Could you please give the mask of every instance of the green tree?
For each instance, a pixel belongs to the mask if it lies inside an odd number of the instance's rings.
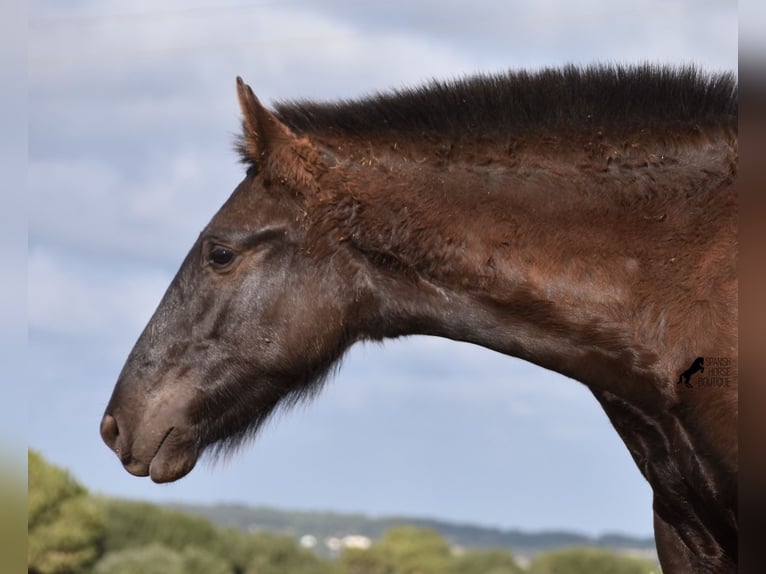
[[[142,547],[130,548],[106,554],[96,565],[93,570],[93,574],[186,574],[183,569],[183,560],[179,552],[158,544],[153,544]]]
[[[235,572],[244,572],[251,558],[252,550],[249,536],[234,529],[217,527],[207,519],[163,508],[147,503],[120,500],[104,499],[101,501],[107,520],[104,548],[107,553],[155,545],[159,545],[181,553],[194,550],[203,551],[206,555],[223,559],[229,569]]]
[[[529,574],[659,574],[659,567],[647,561],[631,557],[618,555],[608,551],[592,548],[571,548],[544,553],[538,556],[530,566]]]
[[[524,570],[516,563],[511,552],[500,550],[492,550],[490,551],[472,551],[456,558],[453,567],[454,574],[524,574]]]
[[[258,533],[247,537],[247,550],[250,556],[246,574],[330,574],[333,565],[321,559],[312,552],[300,548],[292,537],[275,535],[268,533]]]
[[[452,557],[449,544],[435,531],[408,526],[400,526],[389,529],[380,540],[368,550],[349,549],[343,552],[338,562],[338,571],[342,574],[442,574],[450,572]]]
[[[396,570],[396,566],[391,558],[387,556],[377,548],[373,547],[372,549],[362,549],[352,548],[344,550],[337,562],[337,570],[338,574],[395,574]]]
[[[104,532],[104,517],[98,506],[88,495],[87,491],[64,470],[47,463],[36,451],[28,450],[28,570],[30,574],[59,574],[78,573],[86,569],[99,558]]]
[[[229,562],[224,559],[209,552],[198,548],[189,547],[184,549],[180,554],[182,561],[183,570],[184,574],[232,574],[234,570]]]
[[[389,529],[377,545],[377,549],[393,560],[396,567],[395,574],[442,574],[448,571],[452,558],[449,544],[436,531],[408,526],[402,526]]]
[[[159,544],[151,544],[146,546],[129,548],[106,554],[94,567],[93,574],[232,574],[233,570],[227,562],[222,558],[200,549],[192,548],[187,548],[180,552]]]
[[[153,504],[121,500],[103,499],[102,503],[107,520],[107,527],[105,541],[105,550],[109,552],[130,548],[159,544],[179,551],[189,547],[202,548],[214,554],[223,554],[222,536],[220,530],[206,519],[159,507]]]

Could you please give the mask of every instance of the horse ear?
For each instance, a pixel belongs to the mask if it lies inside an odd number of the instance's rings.
[[[277,181],[304,188],[316,187],[315,174],[318,168],[319,155],[314,145],[306,138],[299,138],[271,112],[262,105],[251,89],[241,78],[237,77],[237,93],[243,118],[243,132],[239,144],[239,150],[244,161],[251,164],[270,181]]]

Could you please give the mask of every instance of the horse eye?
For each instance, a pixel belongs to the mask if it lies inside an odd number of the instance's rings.
[[[209,252],[209,261],[214,267],[222,268],[231,264],[234,260],[236,255],[232,250],[220,246],[216,246]]]

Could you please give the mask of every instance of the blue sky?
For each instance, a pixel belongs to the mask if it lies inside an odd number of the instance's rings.
[[[233,79],[241,74],[264,102],[292,98],[345,98],[428,80],[509,68],[595,62],[694,62],[712,70],[737,70],[737,6],[729,1],[430,1],[185,1],[42,0],[29,3],[29,137],[28,362],[26,377],[29,382],[28,442],[54,462],[66,466],[93,491],[134,498],[198,502],[230,501],[300,509],[322,509],[422,516],[524,529],[569,528],[592,534],[615,531],[643,535],[651,534],[651,493],[593,398],[582,385],[529,364],[467,345],[426,337],[355,348],[318,401],[275,419],[253,444],[224,463],[202,464],[180,482],[162,486],[128,475],[98,436],[98,424],[122,363],[194,239],[243,176],[231,143],[240,126]]]

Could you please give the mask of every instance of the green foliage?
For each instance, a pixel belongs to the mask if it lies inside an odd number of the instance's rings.
[[[27,551],[28,571],[33,574],[63,574],[80,572],[87,568],[98,558],[104,533],[104,517],[99,508],[89,496],[86,490],[63,470],[49,464],[35,451],[28,451],[28,544]]]
[[[337,561],[337,574],[523,574],[523,570],[516,564],[511,553],[500,550],[482,552],[476,551],[454,556],[447,541],[434,531],[407,526],[391,528],[379,542],[373,545],[369,550],[346,549]]]
[[[376,547],[368,550],[356,549],[357,548],[346,549],[340,557],[337,564],[337,570],[338,574],[396,574],[396,566],[392,558],[387,556]]]
[[[209,555],[224,557],[229,566],[237,571],[245,571],[252,552],[248,536],[235,530],[216,527],[206,519],[163,508],[147,503],[120,500],[104,499],[100,502],[104,509],[107,521],[104,550],[108,553],[139,547],[158,545],[181,552],[191,548],[201,550]]]
[[[183,569],[184,574],[232,574],[234,570],[230,564],[225,560],[204,550],[190,547],[185,549],[180,553],[182,561]]]
[[[442,574],[449,569],[451,561],[451,554],[449,544],[435,531],[407,526],[399,526],[389,530],[376,546],[378,550],[394,561],[396,574]]]
[[[298,547],[292,538],[267,534],[247,535],[234,530],[216,527],[207,520],[145,503],[89,497],[87,491],[63,470],[48,464],[36,453],[29,451],[29,544],[28,561],[30,574],[66,574],[86,571],[100,557],[93,570],[94,574],[243,574],[330,574],[333,565]]]
[[[391,517],[372,518],[361,514],[348,514],[324,512],[296,512],[264,507],[253,507],[233,504],[203,505],[173,504],[175,510],[208,518],[214,523],[247,531],[252,524],[258,524],[262,530],[279,533],[310,533],[320,539],[353,533],[377,540],[393,527],[406,524],[420,528],[434,530],[455,544],[465,548],[512,548],[520,554],[535,555],[541,552],[568,547],[584,546],[626,550],[637,549],[653,552],[656,546],[652,537],[643,538],[609,535],[594,538],[573,532],[559,531],[537,532],[533,533],[444,522],[435,520]],[[317,548],[318,552],[323,552],[324,548]]]
[[[393,526],[369,549],[346,549],[336,561],[325,560],[299,547],[293,537],[266,533],[248,534],[232,529],[215,526],[206,519],[150,504],[93,497],[65,471],[47,463],[31,449],[28,455],[28,574],[304,574],[524,574],[508,551],[498,550],[454,555],[447,540],[435,530],[410,526]],[[538,555],[526,574],[658,574],[660,569],[652,563],[591,548],[572,548]]]
[[[452,565],[452,557],[449,544],[435,531],[407,526],[399,526],[391,529],[368,551],[346,550],[342,555],[338,563],[339,573],[344,574],[443,574],[449,572]]]
[[[27,546],[27,503],[26,470],[23,458],[20,462],[16,457],[9,458],[6,453],[0,450],[0,572],[22,572],[26,558],[25,553]]]
[[[453,567],[454,574],[524,574],[524,572],[516,563],[511,553],[503,550],[494,550],[483,552],[469,552],[456,558]]]
[[[331,564],[321,559],[313,553],[300,548],[292,537],[282,536],[266,533],[258,533],[248,537],[247,545],[250,556],[245,574],[329,574],[332,570]]]
[[[529,568],[529,574],[659,574],[659,568],[650,562],[627,556],[622,556],[603,550],[591,548],[571,548],[542,554],[535,559]]]
[[[213,555],[203,550],[188,548],[180,552],[158,544],[152,544],[143,547],[129,548],[105,555],[103,559],[98,562],[93,570],[93,574],[232,574],[233,570],[224,559]]]
[[[179,553],[167,547],[157,544],[153,544],[144,547],[130,548],[110,553],[97,563],[92,574],[183,574],[181,557]]]
[[[164,509],[152,504],[120,500],[104,499],[102,503],[107,519],[107,529],[105,541],[105,551],[110,552],[136,547],[158,544],[171,549],[180,550],[189,546],[205,548],[218,552],[218,529],[207,520]]]

